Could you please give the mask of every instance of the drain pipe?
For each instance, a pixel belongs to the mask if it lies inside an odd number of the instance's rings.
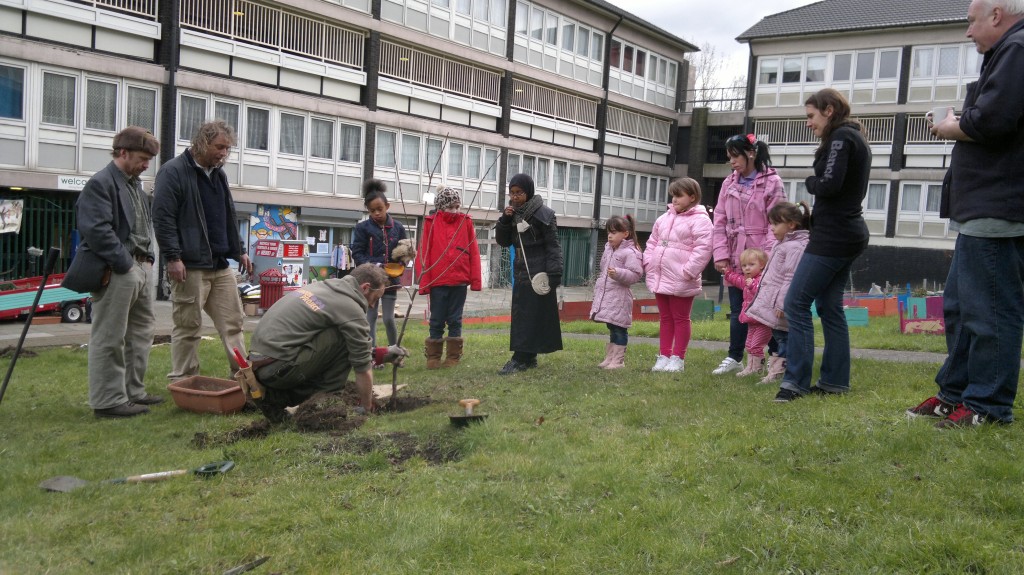
[[[168,72],[167,81],[163,91],[162,118],[160,136],[161,150],[160,154],[161,166],[175,157],[177,102],[176,71],[180,62],[180,2],[173,1],[162,3],[165,8],[163,22],[163,36],[161,41],[160,58]],[[157,291],[156,296],[158,300],[169,300],[169,285],[166,280],[166,264],[163,257],[158,254],[157,283]]]
[[[608,103],[610,64],[610,58],[612,35],[620,25],[624,17],[620,15],[611,30],[607,31],[604,52],[602,76],[603,97],[598,109],[598,142],[600,143],[599,160],[594,180],[595,187],[594,196],[594,211],[592,217],[592,223],[588,264],[588,271],[593,272],[597,264],[596,257],[598,247],[599,227],[601,208],[601,192],[603,185],[605,158],[605,145]]]

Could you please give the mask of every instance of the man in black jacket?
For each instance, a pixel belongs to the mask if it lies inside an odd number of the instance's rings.
[[[220,120],[201,124],[192,141],[191,147],[161,167],[157,176],[153,209],[153,222],[161,253],[165,259],[172,292],[173,312],[171,381],[200,374],[198,350],[203,310],[212,318],[223,343],[232,373],[238,370],[232,351],[233,347],[245,354],[243,331],[244,314],[233,269],[229,268],[228,259],[238,260],[242,270],[251,274],[252,265],[238,230],[235,207],[223,167],[236,140],[233,129]]]
[[[983,58],[979,80],[968,85],[961,117],[955,117],[949,109],[944,117],[933,118],[932,133],[939,138],[956,140],[944,185],[939,215],[949,218],[959,233],[944,292],[944,314],[948,356],[936,376],[939,393],[907,411],[908,415],[939,417],[939,428],[975,426],[988,421],[1011,423],[1020,369],[1020,353],[1024,331],[1024,138],[1024,6],[1024,0],[973,0],[968,9],[968,35]]]
[[[97,418],[122,418],[148,413],[148,406],[162,402],[164,398],[146,393],[144,382],[155,325],[153,309],[154,287],[151,275],[155,244],[149,216],[149,199],[143,191],[139,177],[148,167],[150,161],[159,151],[159,143],[153,134],[140,127],[129,127],[114,135],[112,161],[87,182],[76,203],[77,225],[83,239],[78,251],[82,254],[90,250],[105,269],[82,270],[87,273],[108,277],[98,291],[92,292],[94,319],[91,328],[88,365],[89,402]]]

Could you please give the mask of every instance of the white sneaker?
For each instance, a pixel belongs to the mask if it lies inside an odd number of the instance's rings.
[[[714,375],[721,375],[742,369],[743,365],[742,363],[730,357],[726,357],[712,373]]]
[[[684,360],[676,356],[670,356],[668,363],[662,371],[669,372],[682,372],[684,369]]]
[[[655,365],[651,369],[652,372],[658,372],[665,371],[665,367],[668,365],[670,360],[669,357],[662,355],[658,355]]]

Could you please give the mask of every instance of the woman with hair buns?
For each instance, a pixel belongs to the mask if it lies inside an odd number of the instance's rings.
[[[473,220],[468,214],[460,212],[461,198],[458,190],[442,185],[437,190],[434,201],[435,211],[425,218],[420,246],[415,264],[420,286],[418,294],[429,295],[429,334],[424,343],[428,369],[455,367],[463,355],[462,318],[468,290],[481,291],[482,287],[480,254]],[[442,364],[441,357],[447,344],[447,354]],[[447,324],[448,337],[444,339],[444,331]]]
[[[536,195],[532,178],[526,174],[517,174],[511,178],[508,187],[509,203],[496,225],[496,242],[503,247],[515,247],[515,259],[513,267],[514,281],[511,311],[510,346],[513,356],[498,373],[508,375],[537,367],[537,355],[562,350],[562,344],[556,290],[561,281],[563,270],[563,258],[558,235],[555,212],[545,205],[541,197]],[[545,272],[549,290],[545,293],[536,293],[533,279]],[[543,282],[538,281],[538,290],[543,292]]]
[[[730,137],[726,142],[726,149],[733,172],[723,182],[714,211],[713,258],[715,269],[724,275],[729,271],[741,273],[740,255],[748,248],[757,248],[769,254],[776,241],[770,229],[768,212],[777,203],[786,199],[783,183],[776,170],[772,168],[768,145],[753,134],[742,134]],[[748,326],[739,319],[743,303],[743,290],[730,285],[728,289],[730,308],[730,338],[728,354],[713,371],[713,375],[720,375],[741,369]]]
[[[406,233],[402,224],[394,220],[388,213],[390,206],[385,194],[388,188],[381,180],[371,179],[363,183],[364,204],[369,217],[355,225],[351,249],[353,259],[356,265],[371,263],[381,266],[392,261],[391,255],[397,246],[399,241],[406,238]],[[376,305],[367,310],[367,319],[369,323],[372,345],[376,347],[376,326],[378,315],[378,309],[382,309],[383,319],[389,346],[397,342],[397,329],[394,315],[400,281],[400,277],[391,277],[389,287]]]

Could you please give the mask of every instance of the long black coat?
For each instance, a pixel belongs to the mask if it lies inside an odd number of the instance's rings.
[[[513,218],[504,216],[499,219],[496,226],[496,239],[498,244],[504,247],[514,246],[516,254],[513,267],[514,281],[511,315],[510,340],[510,350],[528,353],[549,353],[563,349],[558,315],[557,294],[554,288],[545,296],[537,295],[532,289],[530,275],[545,272],[551,275],[561,276],[563,272],[563,258],[557,231],[557,223],[554,211],[543,205],[528,221],[530,228],[521,234],[522,245]],[[526,269],[528,263],[530,274]]]

